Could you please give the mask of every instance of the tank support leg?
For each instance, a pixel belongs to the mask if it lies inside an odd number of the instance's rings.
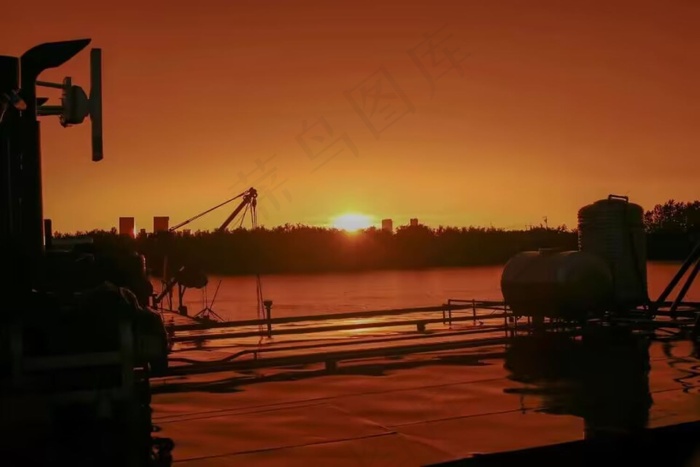
[[[679,306],[682,302],[693,283],[697,275],[700,271],[700,260],[695,265],[689,276],[680,291],[678,295],[670,307],[669,312],[673,317]]]
[[[659,307],[663,304],[676,286],[680,281],[692,264],[700,259],[700,240],[695,246],[690,254],[679,270],[664,290],[655,303],[653,312],[655,313]]]

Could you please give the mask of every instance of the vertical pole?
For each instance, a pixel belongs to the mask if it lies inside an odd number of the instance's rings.
[[[271,314],[271,306],[267,306],[266,309],[267,329],[268,334],[268,338],[271,338],[272,336]]]
[[[178,310],[180,314],[187,315],[186,309],[184,303],[183,304],[184,299],[184,295],[186,290],[186,287],[178,283]]]
[[[12,244],[18,237],[14,224],[14,218],[17,214],[17,205],[15,192],[18,174],[14,173],[18,167],[16,161],[18,156],[17,151],[19,127],[19,113],[14,109],[8,106],[5,110],[0,121],[0,233],[2,244],[13,249]],[[6,93],[19,88],[19,61],[17,57],[0,56],[0,93]]]
[[[21,230],[23,245],[23,251],[27,258],[30,269],[30,279],[35,286],[43,275],[44,232],[43,217],[41,164],[40,137],[40,125],[37,119],[36,90],[36,76],[23,72],[21,81],[23,97],[27,105],[27,109],[22,113],[20,134],[22,142],[21,155],[22,170],[21,175],[21,185],[22,213]]]
[[[272,336],[271,316],[271,307],[269,307],[266,309],[267,319],[267,324],[268,338],[271,338]]]
[[[11,281],[2,281],[2,293],[6,300],[13,300],[16,294],[28,290],[28,274],[31,270],[24,260],[22,253],[22,235],[20,224],[22,219],[21,204],[21,179],[21,113],[8,102],[4,110],[0,124],[0,239],[12,277]],[[20,88],[19,81],[20,60],[16,57],[0,56],[0,93],[7,94]]]
[[[272,338],[272,334],[271,313],[271,309],[273,302],[270,300],[264,300],[263,303],[265,309],[267,325],[267,332],[268,338]]]
[[[53,240],[52,232],[53,232],[51,219],[45,219],[44,222],[44,239],[45,247],[49,250],[52,246],[52,238]]]

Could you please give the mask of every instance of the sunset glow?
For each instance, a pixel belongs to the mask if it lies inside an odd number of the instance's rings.
[[[353,213],[349,213],[336,217],[333,221],[332,227],[350,232],[354,232],[371,227],[373,225],[372,218],[366,215]]]
[[[194,10],[188,2],[114,2],[107,13],[93,1],[76,0],[68,10],[62,3],[41,0],[32,3],[41,14],[28,15],[21,2],[7,2],[3,15],[23,18],[22,22],[5,22],[0,30],[3,55],[20,56],[40,42],[88,37],[103,51],[104,163],[90,161],[89,122],[66,130],[54,116],[41,117],[44,212],[59,232],[112,228],[121,216],[133,217],[150,232],[154,215],[181,221],[251,186],[259,190],[260,223],[268,227],[290,224],[321,225],[348,209],[387,213],[399,225],[416,216],[425,226],[490,226],[515,229],[537,224],[546,215],[551,225],[576,225],[578,208],[611,193],[626,193],[647,210],[668,199],[695,200],[700,158],[696,158],[700,63],[697,59],[700,12],[693,2],[654,3],[623,0],[603,9],[594,2],[535,4],[512,1],[497,5],[490,2],[294,2],[271,8],[264,2],[213,2]],[[41,79],[60,83],[66,75],[89,90],[89,53],[85,50],[58,69],[49,69]],[[198,219],[192,229],[215,230],[227,214],[217,213]],[[201,104],[202,87],[191,78],[192,69],[205,79],[207,92],[217,97]],[[60,104],[60,90],[45,89],[50,105]],[[154,112],[134,112],[146,103]],[[454,61],[445,56],[447,49],[459,55]],[[367,11],[368,18],[356,19],[357,11]]]

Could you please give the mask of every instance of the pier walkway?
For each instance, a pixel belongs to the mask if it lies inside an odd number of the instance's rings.
[[[496,346],[412,355],[401,358],[379,358],[348,362],[330,375],[323,365],[306,365],[170,377],[154,382],[154,418],[162,433],[175,441],[175,464],[186,466],[222,466],[239,465],[303,467],[310,465],[343,466],[418,466],[450,461],[479,453],[496,452],[582,439],[586,423],[574,409],[568,409],[562,395],[538,393],[533,387],[510,380],[502,359],[503,346]],[[696,420],[700,415],[697,365],[690,344],[682,342],[673,344],[654,343],[651,348],[649,387],[653,403],[648,412],[649,426],[661,426]],[[625,400],[602,401],[604,406],[630,411]],[[591,415],[587,424],[607,422]],[[626,414],[634,417],[648,414]]]

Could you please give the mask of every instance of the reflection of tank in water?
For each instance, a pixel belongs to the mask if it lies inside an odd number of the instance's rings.
[[[507,352],[505,366],[511,373],[510,378],[515,381],[535,385],[534,389],[507,390],[512,393],[541,394],[543,401],[543,412],[578,416],[585,420],[585,438],[617,434],[634,433],[646,427],[652,402],[648,381],[649,365],[649,341],[622,328],[599,328],[588,329],[581,340],[570,339],[558,334],[538,336],[525,336],[516,338]]]

